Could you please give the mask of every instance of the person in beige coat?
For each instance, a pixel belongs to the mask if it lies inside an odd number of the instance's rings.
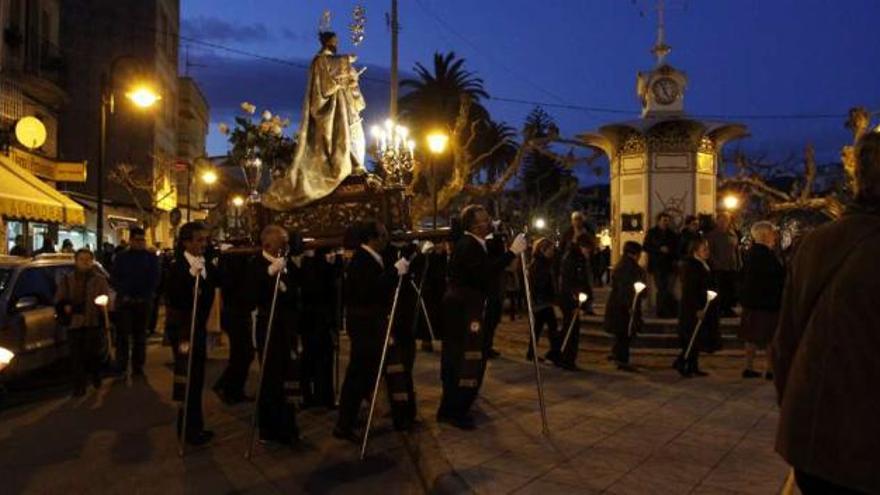
[[[784,292],[779,325],[772,346],[773,367],[780,406],[780,418],[775,448],[794,469],[797,483],[803,495],[861,493],[880,494],[880,338],[880,311],[878,305],[880,288],[880,133],[869,133],[857,145],[856,202],[841,219],[825,225],[805,236],[794,257]]]
[[[87,385],[87,377],[90,377],[95,388],[99,388],[101,384],[100,372],[102,352],[105,346],[105,320],[103,310],[96,302],[98,296],[109,296],[110,287],[107,279],[95,266],[93,253],[87,249],[80,249],[75,254],[75,269],[62,277],[57,287],[55,299],[59,322],[66,328],[70,347],[72,374],[74,385],[74,396],[81,396],[85,394]]]

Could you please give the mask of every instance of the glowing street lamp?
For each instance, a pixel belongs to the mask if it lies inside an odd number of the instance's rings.
[[[444,152],[448,143],[449,138],[448,135],[442,132],[433,132],[427,136],[427,140],[429,149],[434,155],[440,154]]]
[[[161,99],[161,95],[156,92],[147,86],[138,86],[127,92],[125,96],[139,108],[150,108]]]
[[[201,176],[202,182],[209,186],[210,186],[216,183],[218,179],[217,173],[210,169],[203,172]]]
[[[243,206],[245,201],[243,197],[237,195],[233,197],[231,201],[233,205],[237,208],[239,208]]]
[[[538,230],[542,230],[547,227],[546,226],[546,220],[543,218],[539,217],[535,219],[533,223],[534,227]]]
[[[438,155],[444,153],[449,139],[448,135],[440,131],[433,131],[427,137],[428,148],[432,154],[430,163],[431,173],[431,190],[433,205],[433,228],[437,229],[438,204],[436,166],[436,160]]]
[[[722,204],[725,209],[731,211],[738,209],[740,205],[740,198],[733,194],[727,194],[722,200]]]

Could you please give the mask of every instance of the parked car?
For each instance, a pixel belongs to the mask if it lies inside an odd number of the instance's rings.
[[[71,272],[74,268],[73,254],[45,254],[32,258],[0,256],[0,386],[17,376],[52,365],[66,358],[69,352],[66,331],[57,323],[54,299],[57,285],[64,274]],[[3,356],[7,356],[8,364],[2,365]],[[106,274],[100,265],[99,270]]]

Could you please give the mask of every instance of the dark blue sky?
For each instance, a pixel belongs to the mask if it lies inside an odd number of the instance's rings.
[[[495,97],[632,111],[630,115],[546,107],[567,136],[638,115],[639,105],[635,95],[635,72],[651,68],[654,62],[649,50],[656,34],[653,2],[625,0],[400,0],[401,43],[400,68],[409,72],[415,62],[429,63],[434,51],[453,51],[467,59],[467,67],[483,78],[488,92]],[[667,41],[674,48],[668,62],[687,72],[690,81],[684,104],[688,113],[700,115],[744,115],[843,114],[856,103],[880,111],[880,0],[668,0]],[[332,27],[342,35],[342,51],[357,53],[373,78],[386,79],[390,55],[390,34],[384,22],[389,0],[239,0],[231,3],[212,0],[182,0],[181,35],[291,62],[287,64],[257,59],[192,42],[189,48],[190,74],[201,83],[212,107],[212,129],[208,152],[221,155],[226,149],[215,123],[229,120],[244,100],[290,115],[298,122],[304,82],[304,66],[316,50],[315,37],[321,12],[327,8],[334,14]],[[739,144],[751,152],[778,157],[800,152],[807,141],[814,142],[820,161],[833,160],[848,137],[841,118],[760,120],[740,117],[753,134]],[[490,100],[487,104],[495,118],[519,128],[532,105]],[[353,49],[346,33],[354,4],[365,5],[368,19],[366,41]],[[364,87],[369,107],[368,122],[382,118],[387,106],[387,87],[374,81]]]

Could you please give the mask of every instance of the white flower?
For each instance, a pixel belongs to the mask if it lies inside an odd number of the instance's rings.
[[[281,126],[276,124],[272,126],[272,132],[277,136],[281,136],[282,134],[282,128]]]
[[[219,132],[224,135],[228,135],[230,130],[228,125],[225,123],[219,123],[218,128]]]
[[[248,102],[244,102],[241,104],[241,108],[247,113],[252,115],[254,114],[256,110],[256,106]]]
[[[262,116],[263,120],[267,120],[267,121],[272,119],[272,114],[269,110],[265,110],[262,114]]]

